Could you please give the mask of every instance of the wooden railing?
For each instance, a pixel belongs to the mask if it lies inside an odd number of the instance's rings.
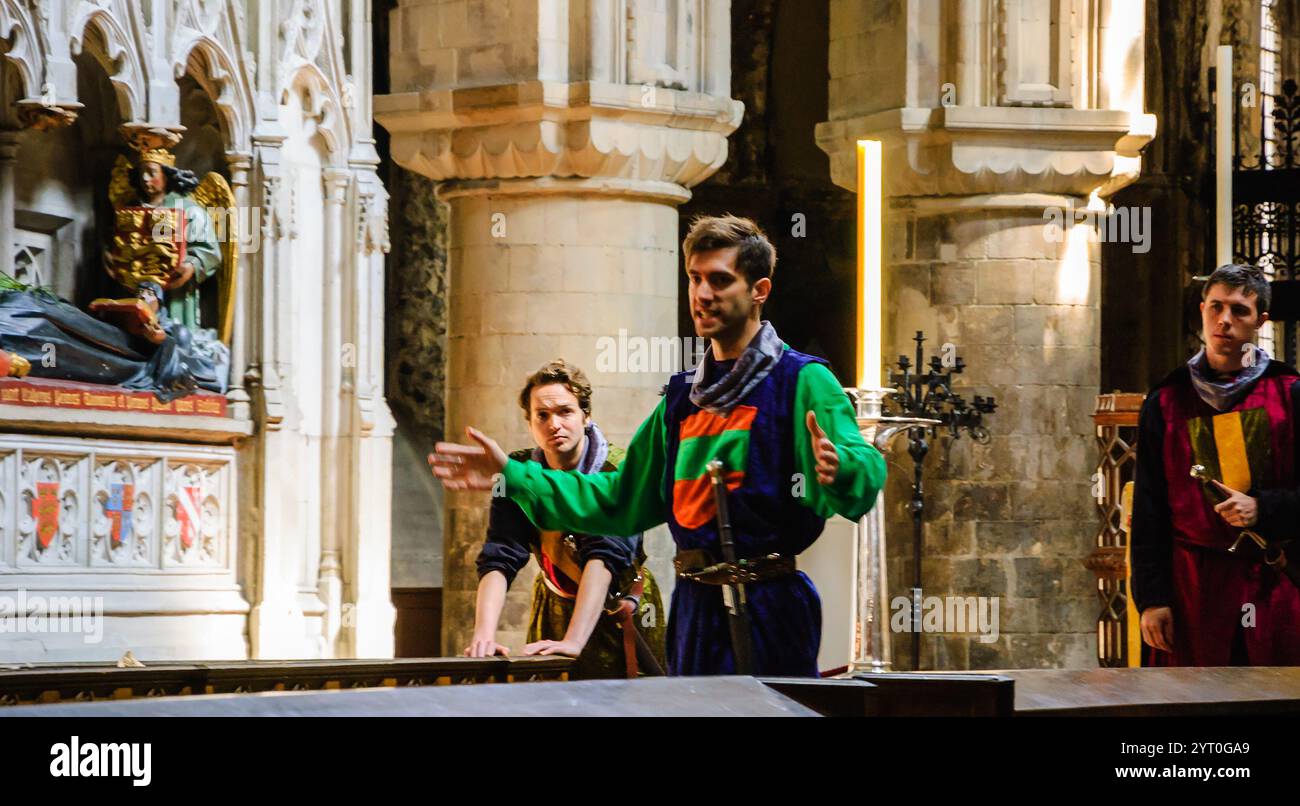
[[[421,686],[568,680],[572,659],[554,656],[518,658],[417,658],[411,659],[170,662],[127,668],[104,664],[0,664],[0,705],[124,699],[141,697],[281,691],[302,691],[378,687]]]
[[[1099,458],[1095,483],[1099,483],[1097,505],[1101,521],[1096,546],[1084,563],[1097,577],[1097,593],[1101,607],[1098,619],[1098,662],[1101,667],[1138,666],[1131,652],[1130,632],[1136,630],[1128,589],[1127,528],[1123,522],[1122,495],[1125,484],[1133,479],[1136,467],[1137,424],[1144,394],[1115,392],[1098,396],[1094,417]]]

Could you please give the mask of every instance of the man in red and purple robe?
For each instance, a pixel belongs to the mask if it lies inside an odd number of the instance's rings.
[[[1279,571],[1265,564],[1263,552],[1249,540],[1242,540],[1234,553],[1228,550],[1249,527],[1271,542],[1285,546],[1300,517],[1300,494],[1296,482],[1297,452],[1296,425],[1300,418],[1300,375],[1286,364],[1272,360],[1253,341],[1268,317],[1271,290],[1264,274],[1253,266],[1225,265],[1213,272],[1204,288],[1201,309],[1205,347],[1184,366],[1174,371],[1147,395],[1140,417],[1131,549],[1133,589],[1144,642],[1154,650],[1146,665],[1195,666],[1258,665],[1300,665],[1300,589]],[[1204,466],[1212,480],[1209,485],[1189,475],[1194,464]]]

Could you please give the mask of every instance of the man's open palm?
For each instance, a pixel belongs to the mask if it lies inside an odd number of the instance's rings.
[[[445,488],[452,490],[492,490],[494,478],[505,467],[508,457],[497,442],[473,428],[466,428],[466,434],[475,444],[470,445],[446,442],[438,442],[435,446],[435,451],[427,457],[433,474],[441,480]]]
[[[823,485],[831,485],[837,477],[840,463],[837,450],[833,442],[828,439],[824,431],[820,428],[814,411],[809,409],[806,414],[805,423],[810,435],[811,444],[815,463],[815,469],[818,482]]]

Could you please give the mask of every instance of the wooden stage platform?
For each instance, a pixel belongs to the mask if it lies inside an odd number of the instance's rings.
[[[393,660],[267,661],[151,665],[125,669],[96,664],[0,665],[0,704],[0,716],[309,715],[465,715],[574,716],[578,715],[815,716],[1117,716],[1300,715],[1300,668],[1236,668],[1029,670],[871,674],[849,679],[729,678],[648,678],[635,681],[567,681],[571,662],[563,658],[430,658]]]

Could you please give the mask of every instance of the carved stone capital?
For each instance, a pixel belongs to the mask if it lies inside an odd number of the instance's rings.
[[[347,190],[352,178],[351,170],[328,167],[322,170],[322,178],[324,190],[324,200],[327,205],[341,205],[345,202]]]
[[[225,155],[227,166],[231,174],[232,186],[237,184],[246,185],[248,172],[252,169],[253,157],[251,153],[240,151],[228,151]]]
[[[53,104],[47,104],[38,99],[25,99],[15,102],[16,117],[20,127],[42,131],[61,128],[71,125],[84,105],[77,102],[68,102]]]
[[[504,196],[537,196],[560,195],[636,197],[641,199],[676,205],[690,200],[690,191],[675,183],[644,179],[627,179],[616,177],[572,178],[545,176],[513,179],[472,179],[443,181],[437,188],[437,197],[445,202],[460,197],[477,195]]]
[[[856,140],[877,139],[884,143],[884,192],[891,196],[999,196],[1037,194],[1085,197],[1096,191],[1104,196],[1135,180],[1141,168],[1140,149],[1154,137],[1156,120],[1143,109],[1145,10],[1142,3],[1079,3],[1074,0],[972,0],[892,4],[889,15],[855,0],[831,0],[828,120],[817,127],[817,144],[831,156],[833,182],[848,189],[856,190]]]
[[[686,189],[702,181],[719,168],[727,157],[727,136],[739,125],[744,108],[740,102],[707,94],[653,87],[595,82],[569,83],[535,81],[499,86],[398,94],[376,98],[376,117],[392,134],[392,153],[398,164],[436,180],[468,180],[461,190],[483,187],[479,181],[533,188],[533,183],[517,181],[563,177],[563,182],[593,180],[592,185],[627,195],[651,195],[679,201],[690,196]],[[532,192],[558,192],[562,188],[536,185]]]
[[[886,196],[918,196],[1033,193],[1085,196],[1098,189],[1104,196],[1135,180],[1140,169],[1139,151],[1155,134],[1155,116],[1147,114],[1135,115],[1125,110],[1089,110],[1043,107],[991,107],[953,106],[930,109],[906,107],[817,125],[817,143],[831,158],[832,179],[839,186],[856,189],[856,140],[877,138],[884,143]]]
[[[181,137],[185,130],[185,126],[175,125],[154,124],[146,122],[133,122],[122,125],[119,130],[123,138],[132,149],[138,152],[155,149],[172,149],[180,142]]]

